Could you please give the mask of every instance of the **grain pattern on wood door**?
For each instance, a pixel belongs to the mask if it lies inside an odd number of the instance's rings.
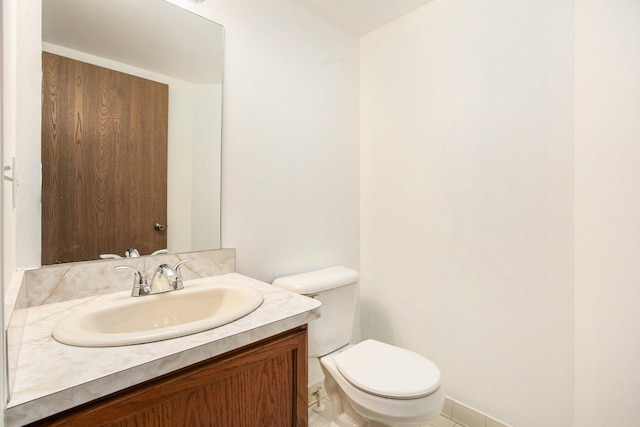
[[[42,131],[42,264],[98,259],[100,254],[110,253],[123,254],[126,249],[134,247],[144,254],[166,247],[166,233],[154,229],[154,223],[166,224],[167,210],[167,161],[168,85],[44,52],[43,57]]]

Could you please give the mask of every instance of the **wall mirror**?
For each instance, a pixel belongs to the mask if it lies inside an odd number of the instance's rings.
[[[220,248],[220,175],[223,27],[164,0],[42,0],[42,38],[44,55],[51,54],[165,84],[168,88],[166,179],[166,218],[145,226],[166,234],[166,247],[170,253]],[[133,233],[127,231],[125,246],[104,248],[103,253],[124,256],[126,249],[142,245],[133,240]],[[43,165],[43,193],[58,185],[58,175],[69,172],[46,173]],[[90,239],[97,231],[90,228],[100,221],[91,219],[82,224],[75,220],[74,227],[88,227],[80,233]],[[44,94],[47,87],[43,86],[43,109],[61,105]],[[84,152],[82,145],[91,143],[86,132],[75,142],[79,152]],[[58,132],[57,123],[46,123],[43,116],[43,142],[45,132]],[[128,213],[118,213],[124,222],[136,216],[136,209],[130,208]],[[106,174],[105,185],[110,185],[112,175],[128,175],[119,168],[117,173]],[[84,126],[77,111],[73,111],[76,129]],[[59,198],[69,199],[70,204],[78,204],[78,197],[61,194]],[[128,167],[154,170],[144,161]],[[87,260],[82,258],[47,261],[42,264]],[[83,180],[96,179],[77,175],[76,181],[80,187]],[[132,173],[129,183],[135,187],[138,183]],[[105,199],[104,205],[109,206],[118,202]],[[43,223],[52,213],[43,211]],[[140,131],[119,129],[123,134]],[[120,227],[112,227],[111,233],[118,233]],[[82,206],[81,211],[93,208]]]

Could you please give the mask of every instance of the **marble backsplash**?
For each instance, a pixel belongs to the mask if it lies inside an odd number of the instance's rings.
[[[116,265],[131,265],[146,273],[149,278],[154,270],[161,264],[175,265],[178,261],[190,258],[194,259],[183,264],[180,268],[183,280],[188,280],[235,272],[235,249],[220,249],[186,253],[157,255],[134,258],[126,258],[115,260],[105,260],[71,263],[49,266],[25,271],[23,285],[26,289],[27,307],[29,307],[131,289],[135,272],[131,270],[115,270]]]
[[[235,272],[236,261],[234,249],[219,249],[185,253],[169,254],[112,260],[102,260],[55,265],[34,269],[17,271],[7,292],[5,300],[5,318],[7,342],[8,393],[11,391],[25,324],[27,308],[52,303],[132,289],[134,274],[133,270],[115,270],[116,265],[131,265],[145,272],[150,277],[154,269],[163,263],[174,265],[182,259],[194,258],[180,267],[183,280],[189,280]]]

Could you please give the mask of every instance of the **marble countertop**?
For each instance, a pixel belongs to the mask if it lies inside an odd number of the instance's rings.
[[[270,285],[236,273],[232,273],[184,282],[186,286],[206,282],[254,287],[264,295],[264,303],[250,314],[231,323],[210,330],[187,336],[151,343],[117,347],[94,348],[69,346],[59,343],[51,337],[51,332],[56,324],[69,313],[83,305],[105,296],[90,297],[26,308],[26,322],[19,353],[15,379],[10,399],[5,410],[5,427],[11,427],[23,425],[162,375],[313,321],[320,316],[320,302]]]

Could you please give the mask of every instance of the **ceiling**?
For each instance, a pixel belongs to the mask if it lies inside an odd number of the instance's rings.
[[[70,0],[42,0],[42,38],[44,42],[97,56],[194,83],[219,83],[222,79],[222,69],[221,65],[224,33],[221,26],[166,1],[152,0],[110,0],[106,1]]]
[[[329,18],[352,33],[360,36],[401,17],[434,0],[303,0]]]
[[[164,1],[152,0],[120,0],[98,1],[76,0],[43,0],[43,41],[110,59],[192,82],[220,82],[222,75],[202,74],[200,70],[222,70],[217,64],[204,65],[203,61],[214,61],[222,55],[222,31],[210,29],[216,24]],[[318,13],[356,36],[364,35],[419,8],[434,0],[302,0]],[[220,52],[211,53],[196,50],[204,47],[210,51],[212,46],[220,46]],[[196,63],[191,62],[193,58],[199,58]],[[170,62],[163,58],[174,58]]]

